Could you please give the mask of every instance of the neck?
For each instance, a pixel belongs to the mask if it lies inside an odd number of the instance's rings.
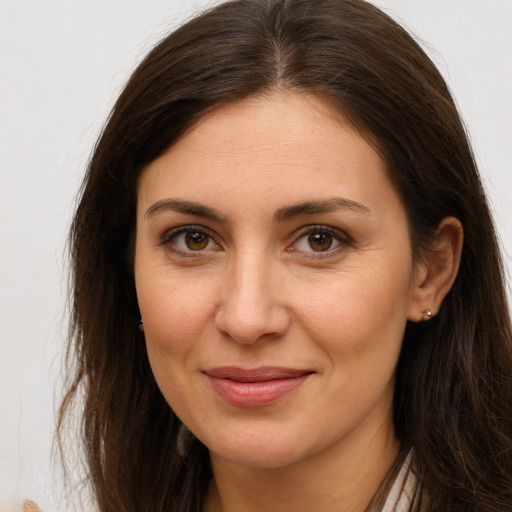
[[[205,512],[286,512],[364,512],[396,459],[400,446],[391,424],[361,444],[353,439],[344,439],[339,445],[284,467],[274,468],[249,467],[231,462],[211,454],[212,469],[214,476],[206,499]]]

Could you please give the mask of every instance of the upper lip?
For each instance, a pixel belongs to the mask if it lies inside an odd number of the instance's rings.
[[[209,369],[204,371],[205,374],[211,377],[231,380],[241,382],[261,382],[273,380],[292,378],[313,373],[312,370],[297,369],[282,367],[260,367],[251,369],[247,369],[231,366],[226,366]]]

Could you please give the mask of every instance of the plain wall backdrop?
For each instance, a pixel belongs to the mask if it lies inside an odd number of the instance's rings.
[[[65,242],[75,197],[91,148],[110,109],[129,73],[156,41],[170,29],[210,2],[183,0],[0,0],[0,330],[0,504],[20,503],[23,498],[34,498],[45,512],[64,511],[62,482],[51,461],[52,436],[59,393],[59,379],[66,327],[66,281]],[[419,37],[451,87],[470,134],[504,246],[506,265],[512,269],[512,203],[510,199],[512,150],[512,0],[377,0],[373,1]]]

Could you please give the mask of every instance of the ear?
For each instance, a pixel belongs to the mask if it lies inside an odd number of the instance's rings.
[[[408,319],[414,322],[419,322],[437,314],[445,297],[451,288],[456,278],[460,262],[463,242],[463,226],[456,217],[446,217],[441,222],[438,228],[433,246],[426,251],[416,268]],[[427,314],[427,310],[431,312],[431,315]]]

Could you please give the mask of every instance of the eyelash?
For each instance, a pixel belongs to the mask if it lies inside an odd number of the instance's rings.
[[[204,248],[196,250],[179,248],[176,244],[176,240],[180,235],[197,234],[204,236],[208,239],[207,246],[212,243],[215,244],[215,248],[219,248],[219,245],[215,242],[214,238],[207,229],[202,226],[190,225],[186,225],[166,232],[162,237],[159,245],[164,246],[171,246],[173,251],[187,257],[195,257],[199,256],[206,250],[212,250]]]
[[[294,241],[286,249],[287,252],[298,252],[307,253],[309,258],[319,258],[331,256],[344,248],[353,245],[353,240],[344,232],[338,229],[323,225],[309,225],[302,228],[293,235]],[[166,232],[162,237],[159,243],[162,246],[170,246],[173,251],[181,255],[188,257],[197,257],[213,249],[207,247],[211,244],[215,244],[214,251],[220,247],[216,242],[210,231],[202,226],[190,225],[186,225]],[[297,249],[297,245],[305,238],[316,234],[323,235],[328,235],[332,240],[332,244],[324,250],[316,251],[311,248],[311,250],[303,250]],[[198,234],[207,238],[207,244],[204,248],[200,248],[196,250],[180,248],[176,243],[176,239],[181,235],[186,235],[188,234]],[[333,243],[337,245],[332,249]]]
[[[353,245],[353,240],[344,231],[324,225],[310,225],[302,228],[293,236],[295,240],[292,245],[287,248],[287,252],[299,252],[300,250],[296,249],[296,246],[307,237],[317,234],[324,235],[329,235],[332,239],[332,244],[338,244],[334,247],[330,246],[322,251],[314,251],[312,248],[308,251],[300,251],[308,254],[308,258],[319,258],[331,256],[337,253],[345,248]]]

